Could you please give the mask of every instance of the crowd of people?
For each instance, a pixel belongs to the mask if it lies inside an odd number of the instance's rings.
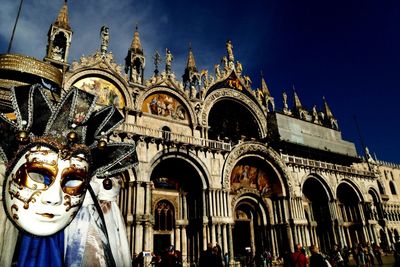
[[[354,262],[357,267],[366,267],[379,266],[383,265],[382,257],[383,251],[379,245],[375,243],[367,243],[354,246],[350,248],[346,246],[341,247],[335,243],[329,252],[320,252],[319,247],[315,245],[305,248],[300,244],[296,244],[294,252],[286,251],[282,257],[278,258],[278,263],[283,264],[283,267],[348,267],[351,255]],[[148,255],[143,252],[134,257],[132,266],[137,267],[142,267],[146,266],[145,256],[151,257],[150,266],[159,267],[182,267],[182,254],[171,245],[158,255],[151,253]],[[199,267],[222,267],[230,265],[229,253],[223,255],[221,247],[217,244],[214,247],[210,242],[205,250],[201,253],[198,264]],[[254,253],[249,249],[239,258],[234,261],[240,261],[241,266],[256,267],[273,267],[273,257],[270,251],[267,249]],[[395,266],[400,266],[400,240],[394,244],[392,250],[395,260]]]
[[[345,267],[349,266],[349,259],[351,254],[357,267],[369,267],[379,265],[379,266],[383,265],[382,256],[382,249],[375,243],[371,244],[367,243],[353,246],[351,249],[346,246],[342,248],[336,244],[332,247],[331,251],[326,253],[321,253],[317,245],[311,245],[307,251],[301,244],[297,244],[293,253],[286,252],[283,258],[284,263],[284,267]],[[400,243],[399,245],[399,259],[400,257]]]

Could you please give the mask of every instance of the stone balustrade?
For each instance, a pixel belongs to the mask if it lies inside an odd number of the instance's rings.
[[[285,161],[283,162],[294,164],[301,165],[314,168],[318,168],[323,169],[335,171],[357,175],[371,177],[371,178],[375,177],[375,173],[368,171],[360,170],[347,166],[340,165],[314,160],[309,159],[300,157],[283,154],[281,154],[281,158]]]
[[[231,143],[221,141],[213,140],[202,138],[186,135],[171,132],[153,128],[146,127],[128,123],[125,123],[120,126],[118,130],[130,134],[141,135],[172,142],[200,147],[206,147],[212,149],[220,150],[225,151],[230,151],[232,147]]]

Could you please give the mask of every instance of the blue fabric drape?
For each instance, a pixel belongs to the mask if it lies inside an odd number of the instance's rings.
[[[45,237],[34,237],[30,235],[23,233],[21,235],[21,240],[20,251],[18,259],[18,267],[38,267],[49,266],[54,267],[63,266],[64,242],[64,231],[60,231],[53,235]]]

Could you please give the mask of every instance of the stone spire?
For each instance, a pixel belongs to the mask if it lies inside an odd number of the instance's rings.
[[[311,121],[312,119],[309,117],[308,112],[308,111],[304,109],[301,103],[300,99],[297,94],[294,85],[293,87],[293,94],[294,106],[292,110],[293,115],[300,119]]]
[[[53,24],[54,26],[68,30],[71,30],[71,28],[69,24],[68,11],[67,0],[65,0],[64,3],[64,4],[59,13],[58,16]]]
[[[195,63],[195,59],[192,50],[191,44],[189,44],[189,51],[187,60],[187,64],[183,75],[182,78],[184,85],[184,89],[188,91],[188,93],[192,98],[196,97],[196,94],[199,89],[200,81],[200,75],[197,70],[196,64]]]
[[[325,125],[332,128],[332,129],[339,130],[337,119],[334,117],[332,112],[325,98],[326,97],[323,97],[324,105],[324,112],[326,117],[325,118]]]
[[[72,38],[72,30],[69,24],[68,12],[67,1],[65,1],[54,23],[50,27],[48,34],[48,41],[46,51],[45,61],[49,62],[64,72],[69,65],[67,61]]]
[[[323,97],[324,105],[324,112],[327,118],[334,118],[333,114],[325,98],[326,97]]]
[[[297,94],[294,85],[293,87],[294,103],[294,108],[298,110],[304,109],[303,108],[301,102]]]
[[[261,89],[264,95],[267,96],[271,96],[270,92],[264,78],[262,72],[261,74]]]
[[[262,95],[263,99],[262,98],[261,102],[266,108],[266,112],[275,111],[275,106],[274,99],[271,95],[267,85],[263,76],[262,71],[261,73],[261,85],[259,90],[261,91],[261,94],[258,95]],[[260,96],[257,97],[260,98]]]
[[[132,42],[127,55],[125,59],[125,71],[129,77],[129,82],[140,84],[144,84],[144,78],[145,58],[143,48],[142,48],[139,35],[138,26],[136,25]]]
[[[189,51],[188,55],[187,64],[186,68],[190,71],[197,72],[197,69],[194,56],[192,51],[191,44],[189,44]]]
[[[137,54],[141,54],[142,55],[144,54],[143,51],[140,39],[138,30],[138,26],[136,26],[133,39],[130,48],[130,50]]]

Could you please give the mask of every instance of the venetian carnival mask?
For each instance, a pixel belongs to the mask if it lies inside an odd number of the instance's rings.
[[[123,143],[107,143],[103,137],[116,128],[123,118],[121,114],[111,106],[95,112],[93,110],[96,97],[75,88],[70,90],[57,106],[52,107],[41,91],[45,89],[37,85],[31,87],[16,88],[12,90],[14,107],[17,117],[17,124],[0,115],[0,155],[4,160],[12,159],[8,166],[3,186],[3,197],[5,210],[10,220],[20,229],[37,236],[46,236],[51,235],[61,230],[71,222],[82,204],[91,176],[96,175],[100,177],[116,173],[131,167],[137,162],[134,145]],[[21,94],[27,96],[25,101]]]

